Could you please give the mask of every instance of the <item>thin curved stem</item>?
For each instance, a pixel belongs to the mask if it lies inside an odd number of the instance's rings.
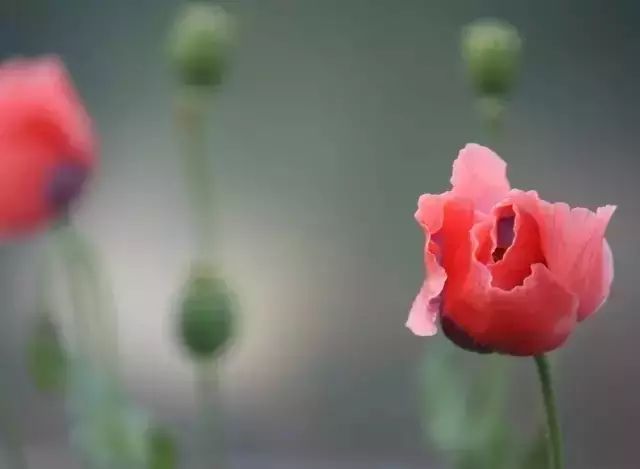
[[[89,241],[78,232],[73,230],[75,241],[78,251],[78,257],[85,274],[96,311],[97,319],[101,322],[100,326],[104,328],[103,351],[104,358],[111,371],[117,376],[119,369],[119,345],[117,327],[117,314],[111,290],[105,277],[104,270],[101,265],[99,255]]]
[[[214,211],[213,178],[211,164],[208,156],[205,123],[207,100],[209,96],[207,90],[196,87],[185,87],[179,97],[177,112],[176,116],[182,133],[184,172],[189,194],[195,234],[196,256],[198,261],[210,261],[214,251]]]
[[[62,259],[64,268],[66,272],[68,293],[71,306],[73,322],[73,336],[77,349],[83,354],[92,355],[93,349],[93,341],[91,337],[91,321],[87,314],[90,312],[91,308],[87,303],[87,299],[83,287],[84,277],[82,273],[79,269],[79,255],[72,228],[69,222],[66,220],[55,228],[54,232],[56,240]]]
[[[549,435],[548,439],[550,448],[551,469],[563,469],[563,460],[562,437],[560,429],[551,374],[550,364],[545,354],[534,357],[541,386],[542,393],[546,412]]]
[[[92,355],[96,354],[115,376],[118,372],[118,353],[117,328],[115,313],[112,300],[105,287],[102,272],[98,263],[98,257],[87,240],[75,228],[69,219],[67,219],[56,228],[55,232],[68,278],[68,285],[73,313],[76,343],[82,353]],[[99,334],[93,336],[93,330],[100,330]]]

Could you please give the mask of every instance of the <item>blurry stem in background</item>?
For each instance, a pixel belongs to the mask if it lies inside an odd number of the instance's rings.
[[[200,438],[198,442],[198,469],[222,469],[226,467],[226,460],[224,448],[224,441],[223,422],[219,404],[220,392],[217,362],[213,360],[204,360],[196,364],[196,403],[200,413],[199,432]]]
[[[63,259],[63,263],[66,270],[69,293],[73,314],[74,338],[80,353],[99,359],[116,377],[119,371],[118,366],[118,349],[115,311],[111,297],[106,294],[98,262],[97,256],[86,239],[79,233],[69,219],[65,218],[54,230],[55,240]],[[93,335],[94,330],[99,332]],[[92,329],[92,319],[94,323]]]
[[[93,295],[92,302],[96,310],[101,329],[101,333],[104,337],[104,358],[109,369],[115,377],[119,377],[119,352],[118,329],[117,313],[112,291],[101,263],[99,254],[93,245],[75,229],[73,229],[80,252],[80,260],[89,285],[91,295]]]
[[[214,203],[212,167],[207,153],[205,123],[206,109],[211,92],[205,87],[183,85],[181,92],[177,99],[176,118],[183,144],[183,157],[186,185],[189,192],[196,247],[194,264],[207,265],[213,264],[215,240],[214,235]],[[217,365],[219,360],[215,357],[195,362],[196,384],[196,402],[200,416],[198,446],[198,463],[204,469],[221,469],[225,467],[222,423],[220,418],[219,385]]]
[[[73,227],[69,221],[65,219],[61,224],[54,228],[55,241],[60,252],[66,276],[66,280],[72,316],[72,335],[75,343],[76,351],[84,355],[92,355],[91,319],[88,315],[92,309],[87,303],[83,284],[85,279],[79,268],[80,263],[79,259],[80,253]]]
[[[2,446],[4,449],[4,456],[9,469],[26,469],[28,466],[26,460],[22,438],[22,433],[16,413],[16,401],[9,396],[0,396],[0,432],[2,439]],[[49,314],[49,308],[50,292],[49,288],[50,278],[50,271],[48,246],[45,239],[40,252],[40,265],[37,272],[36,283],[36,315],[43,315]],[[9,386],[4,381],[5,376],[0,376],[0,393],[9,391]]]
[[[494,151],[500,145],[503,133],[505,113],[506,107],[505,98],[498,96],[485,95],[477,98],[477,111],[483,122],[489,139],[489,143]]]
[[[535,356],[535,361],[541,386],[542,393],[546,412],[549,435],[548,441],[550,449],[549,453],[551,456],[551,469],[563,469],[563,461],[562,438],[560,430],[551,375],[550,364],[547,357],[544,355]]]
[[[36,289],[37,301],[36,306],[38,314],[50,314],[51,296],[51,284],[52,280],[51,271],[51,257],[49,237],[45,235],[41,248],[41,252],[39,253],[40,265],[36,274]]]
[[[2,439],[2,445],[4,448],[4,456],[9,469],[27,469],[28,467],[22,439],[21,430],[15,410],[16,401],[9,396],[2,396],[0,399],[0,431]],[[11,388],[3,381],[0,385],[0,393],[8,391]]]
[[[193,223],[196,239],[196,259],[200,262],[210,261],[214,251],[214,221],[212,168],[207,153],[205,125],[205,120],[207,103],[210,97],[210,92],[206,87],[190,86],[184,85],[178,98],[176,113],[177,124],[180,130],[183,147],[183,157],[186,185],[189,192]]]

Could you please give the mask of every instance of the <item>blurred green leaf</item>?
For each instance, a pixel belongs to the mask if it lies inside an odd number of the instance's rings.
[[[430,344],[422,366],[423,426],[427,443],[444,452],[453,452],[464,451],[469,445],[469,436],[466,405],[468,390],[468,384],[461,373],[459,362],[456,358],[457,349],[445,341]]]
[[[506,408],[508,384],[507,375],[507,369],[503,358],[498,356],[492,356],[487,358],[478,375],[472,380],[468,389],[466,431],[468,435],[468,440],[466,448],[458,453],[455,463],[456,469],[511,469],[514,458],[514,440],[509,427],[506,416]]]
[[[62,390],[65,386],[67,377],[67,357],[61,340],[55,326],[48,315],[42,315],[37,320],[31,337],[27,346],[27,364],[29,372],[36,388],[44,392],[54,392]]]
[[[177,453],[175,441],[167,430],[161,427],[155,426],[149,431],[149,460],[148,469],[175,469],[177,466]]]
[[[544,469],[550,467],[550,462],[548,450],[548,440],[545,428],[544,427],[540,430],[539,430],[536,437],[532,443],[527,449],[522,457],[522,462],[519,467],[522,469]]]
[[[147,467],[149,448],[148,434],[149,424],[146,415],[128,401],[123,394],[118,381],[112,375],[105,373],[81,360],[75,360],[70,368],[70,378],[68,397],[68,407],[71,418],[71,438],[73,446],[89,463],[90,467],[97,469],[142,469]]]
[[[504,357],[495,355],[488,358],[473,383],[473,395],[471,401],[469,416],[469,428],[473,435],[473,441],[470,451],[480,463],[478,467],[489,469],[501,469],[509,466],[514,454],[514,440],[511,434],[506,412],[506,405],[508,398],[508,372],[507,363]]]
[[[509,427],[504,418],[496,421],[489,435],[488,443],[483,451],[484,457],[483,459],[486,469],[512,469],[515,451],[514,440]]]
[[[424,404],[424,428],[428,443],[449,456],[454,461],[456,469],[511,469],[520,447],[512,434],[506,415],[506,406],[508,398],[508,376],[507,359],[496,355],[487,357],[476,376],[472,376],[464,365],[462,358],[465,354],[447,343],[430,346],[422,368]]]

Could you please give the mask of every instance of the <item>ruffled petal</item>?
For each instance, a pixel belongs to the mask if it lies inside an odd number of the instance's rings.
[[[498,155],[488,148],[475,144],[467,144],[459,153],[453,165],[453,171],[451,179],[452,191],[456,196],[472,200],[477,210],[488,214],[492,208],[506,196],[510,189],[510,185],[506,175],[506,164]]]
[[[3,62],[0,66],[0,236],[4,238],[26,233],[41,227],[48,221],[63,211],[79,193],[96,162],[95,141],[90,119],[74,89],[63,63],[54,56],[38,59],[19,59]]]
[[[50,152],[38,145],[15,144],[14,142],[0,141],[0,240],[14,236],[27,233],[43,226],[52,214],[52,208],[46,196],[47,180],[54,171],[55,165],[55,159]]]
[[[423,336],[434,335],[437,331],[436,324],[440,310],[442,291],[448,278],[455,278],[461,273],[457,266],[459,254],[456,245],[463,239],[468,239],[468,233],[473,221],[473,206],[470,201],[457,199],[452,193],[448,192],[443,194],[433,195],[428,194],[420,197],[415,217],[424,230],[426,239],[424,256],[426,273],[426,278],[411,308],[407,325],[414,334]]]
[[[507,291],[490,285],[491,277],[486,266],[474,261],[468,279],[455,290],[456,294],[452,295],[448,287],[443,314],[479,344],[505,354],[521,356],[530,356],[550,351],[562,345],[571,332],[576,322],[578,298],[564,287],[543,264],[534,264],[531,268],[531,273],[522,284]]]
[[[522,284],[531,273],[531,265],[538,263],[544,263],[545,259],[542,250],[538,224],[534,216],[518,204],[518,199],[512,201],[507,200],[495,210],[496,249],[494,251],[494,263],[489,267],[492,277],[492,285],[507,290]],[[513,228],[511,242],[507,244],[506,239],[500,240],[500,227],[502,220],[510,220]],[[503,237],[507,237],[503,232]],[[497,251],[500,255],[496,256]]]
[[[446,274],[441,266],[435,266],[429,275],[429,280],[425,280],[411,307],[406,325],[415,335],[422,336],[432,336],[436,334],[438,330],[436,325],[440,308],[440,293],[446,280]]]
[[[613,263],[611,253],[604,236],[608,224],[617,207],[610,205],[598,208],[596,212],[583,208],[570,208],[567,204],[561,203],[550,204],[543,201],[539,224],[541,228],[542,243],[548,267],[567,288],[579,297],[578,319],[583,320],[597,310],[608,297],[613,276]]]
[[[448,279],[442,307],[442,317],[453,324],[473,341],[474,349],[494,350],[503,353],[515,355],[533,355],[551,350],[561,345],[574,327],[577,316],[578,298],[542,263],[528,264],[527,255],[515,252],[515,243],[522,243],[521,247],[526,251],[529,237],[534,235],[532,226],[524,226],[532,222],[529,217],[537,214],[537,194],[517,191],[510,195],[494,212],[498,217],[511,215],[509,211],[505,212],[501,207],[509,207],[521,218],[520,225],[515,231],[524,230],[521,234],[516,233],[514,240],[501,262],[525,262],[530,272],[522,281],[508,289],[493,285],[494,279],[491,269],[496,269],[500,262],[492,263],[489,253],[497,247],[499,235],[495,219],[486,219],[474,225],[466,242],[460,240],[457,249],[461,256],[458,260],[459,274]],[[466,270],[462,268],[464,256],[468,258]],[[509,252],[512,248],[514,252],[509,261]],[[509,280],[508,275],[497,282]]]
[[[58,149],[59,156],[87,165],[93,164],[95,155],[95,138],[90,119],[84,108],[62,61],[53,55],[37,59],[14,59],[3,62],[0,66],[0,138],[14,140],[18,139],[37,140],[48,147]]]

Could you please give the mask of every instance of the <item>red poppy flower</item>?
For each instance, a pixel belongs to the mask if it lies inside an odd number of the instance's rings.
[[[470,143],[461,151],[453,165],[452,190],[438,195],[427,194],[420,197],[415,217],[425,232],[426,242],[424,253],[427,277],[412,307],[407,325],[416,335],[434,335],[438,316],[444,333],[460,347],[482,352],[494,351],[514,355],[538,355],[561,346],[577,324],[595,312],[607,299],[613,277],[613,263],[611,251],[604,237],[606,228],[616,208],[608,204],[595,212],[582,208],[571,208],[566,204],[545,202],[533,191],[512,190],[506,176],[506,163],[488,148]]]
[[[62,61],[52,57],[31,60],[17,59],[8,61],[0,65],[0,233],[3,237],[27,233],[43,226],[56,217],[65,213],[71,203],[80,192],[96,162],[95,145],[90,119],[76,93]]]

